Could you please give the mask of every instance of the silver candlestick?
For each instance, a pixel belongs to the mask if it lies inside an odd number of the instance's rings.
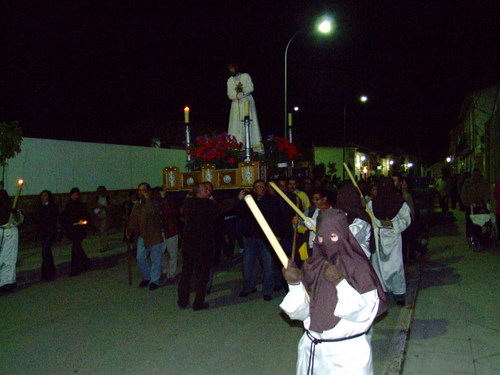
[[[192,159],[190,153],[189,154],[191,142],[190,141],[190,128],[189,123],[186,123],[185,129],[186,145],[186,159],[189,163]]]
[[[244,122],[245,132],[245,162],[250,162],[251,160],[251,147],[250,126],[250,121],[251,121],[249,116],[245,116],[243,122]]]

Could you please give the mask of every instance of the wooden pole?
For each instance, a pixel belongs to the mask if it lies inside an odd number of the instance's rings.
[[[294,229],[292,245],[291,261],[294,262],[295,252],[296,254],[296,249],[297,231],[297,224],[294,224]]]
[[[8,229],[10,229],[14,214],[14,210],[16,209],[18,200],[19,197],[23,186],[24,181],[21,178],[18,182],[18,188],[14,199],[12,208],[6,227]]]
[[[270,186],[282,197],[285,201],[302,219],[302,220],[306,221],[307,219],[306,215],[289,199],[286,195],[273,181],[269,182]],[[316,232],[316,229],[313,225],[313,231]]]
[[[287,268],[288,264],[288,258],[282,247],[278,241],[272,230],[267,222],[252,196],[249,194],[244,197],[245,201],[254,216],[270,243],[283,266],[283,267]]]
[[[263,215],[252,196],[249,194],[244,197],[245,201],[269,241],[284,268],[288,268],[288,258],[269,225]],[[308,301],[310,298],[303,285],[304,292]]]
[[[128,276],[128,285],[131,286],[132,284],[132,264],[133,260],[131,248],[130,239],[127,238],[126,240],[127,248],[127,256]]]
[[[347,172],[353,184],[357,189],[360,194],[362,201],[364,201],[364,197],[363,194],[360,189],[351,172],[349,168],[346,163],[342,163]],[[376,227],[376,219],[373,213],[367,204],[365,207],[365,211],[367,212],[371,219],[373,227]]]

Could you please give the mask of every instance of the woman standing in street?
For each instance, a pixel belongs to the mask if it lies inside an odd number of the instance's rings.
[[[89,269],[90,265],[90,261],[83,249],[82,242],[86,235],[87,225],[90,217],[86,206],[80,199],[80,190],[76,187],[70,190],[70,198],[62,215],[62,223],[65,234],[72,243],[72,253],[69,277],[75,276]]]
[[[49,190],[43,190],[38,197],[38,204],[34,219],[37,225],[38,236],[41,241],[42,249],[42,256],[41,277],[42,281],[51,281],[55,279],[56,274],[53,254],[51,249],[58,232],[59,213],[52,194]]]

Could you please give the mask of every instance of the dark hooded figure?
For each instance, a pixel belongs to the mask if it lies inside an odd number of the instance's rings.
[[[386,311],[385,295],[375,272],[360,246],[350,231],[346,215],[341,210],[327,209],[318,217],[317,232],[312,255],[304,264],[301,271],[291,263],[283,273],[289,284],[290,291],[280,306],[292,319],[303,320],[305,332],[299,343],[298,351],[297,374],[373,374],[373,369],[370,339],[367,334],[375,318]]]
[[[376,227],[374,231],[376,246],[376,250],[371,259],[374,268],[378,275],[384,290],[393,294],[394,298],[398,305],[404,306],[406,289],[404,270],[401,233],[411,224],[411,219],[410,208],[396,189],[393,181],[391,177],[387,177],[382,180],[378,189],[378,194],[373,200],[368,203],[369,208],[372,209],[376,219]]]
[[[350,231],[357,240],[368,259],[370,259],[372,251],[375,251],[375,244],[373,230],[370,218],[364,207],[360,193],[352,184],[348,184],[341,187],[338,192],[336,204],[336,207],[346,213]]]

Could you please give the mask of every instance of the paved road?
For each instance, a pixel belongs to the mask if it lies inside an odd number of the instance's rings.
[[[475,375],[500,375],[500,248],[491,244],[479,252],[473,252],[466,243],[464,229],[464,213],[457,211],[441,219],[440,224],[432,230],[432,244],[428,260],[421,268],[422,273],[414,318],[404,366],[404,375],[446,375],[450,374]]]
[[[18,289],[14,294],[0,296],[0,375],[33,374],[41,375],[74,374],[204,374],[265,374],[274,375],[295,373],[296,346],[302,331],[300,323],[288,321],[280,312],[279,306],[283,293],[269,302],[264,301],[259,293],[248,300],[236,297],[241,287],[240,264],[236,263],[217,273],[212,293],[209,297],[211,308],[205,311],[179,310],[176,305],[176,285],[164,286],[154,292],[127,285],[126,262],[120,261],[116,266],[106,269],[94,270],[74,278],[62,277],[52,283],[39,283]],[[382,373],[388,359],[394,360],[391,345],[401,311],[398,307],[392,305],[389,314],[375,325],[373,347],[376,373]],[[139,282],[139,275],[134,271],[134,281]]]

